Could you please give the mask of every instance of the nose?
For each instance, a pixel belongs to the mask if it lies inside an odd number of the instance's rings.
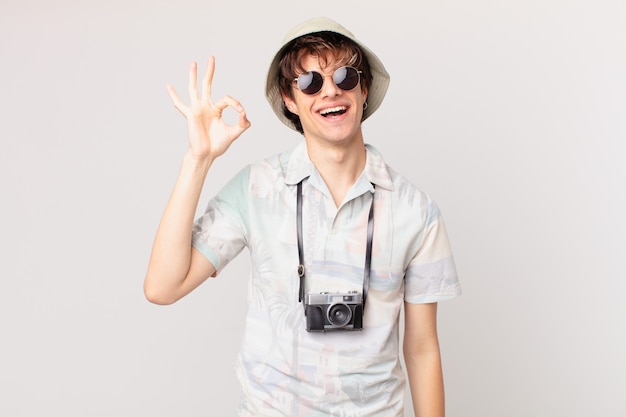
[[[321,96],[333,97],[339,94],[341,90],[335,83],[333,78],[333,74],[328,75],[324,75],[324,78],[321,91],[320,92]]]

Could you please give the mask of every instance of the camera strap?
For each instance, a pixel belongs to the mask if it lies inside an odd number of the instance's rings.
[[[297,205],[296,209],[297,221],[297,240],[299,260],[298,271],[299,281],[299,302],[303,301],[305,294],[305,275],[302,226],[302,180],[297,185]],[[371,264],[373,237],[374,215],[374,196],[373,194],[368,217],[366,250],[364,270],[363,291],[363,308],[365,307],[369,286],[371,270]],[[372,184],[374,188],[376,186]]]

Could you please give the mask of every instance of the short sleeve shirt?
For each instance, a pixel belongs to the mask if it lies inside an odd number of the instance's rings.
[[[366,167],[338,208],[320,175],[310,160],[303,142],[294,149],[248,166],[236,175],[209,203],[205,213],[194,222],[193,245],[220,271],[246,247],[251,261],[246,327],[235,369],[243,390],[237,413],[240,417],[285,416],[314,417],[342,416],[377,417],[403,416],[405,380],[399,359],[399,316],[403,303],[432,303],[457,297],[461,291],[444,223],[438,207],[428,196],[390,168],[375,147],[366,144]],[[301,180],[303,197],[302,220],[306,293],[363,291],[368,214],[373,200],[374,220],[371,275],[361,331],[306,332],[303,304],[298,300],[299,287],[296,212],[296,187]]]

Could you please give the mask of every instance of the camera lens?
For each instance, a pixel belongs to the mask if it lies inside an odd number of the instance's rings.
[[[345,304],[335,304],[330,306],[328,310],[328,322],[337,327],[342,327],[348,324],[352,317],[352,312],[349,306]]]

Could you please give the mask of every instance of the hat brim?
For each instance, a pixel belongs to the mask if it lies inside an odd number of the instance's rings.
[[[266,84],[266,98],[280,121],[296,131],[295,125],[284,115],[284,103],[280,92],[278,80],[279,62],[290,42],[299,37],[309,34],[328,31],[337,33],[351,40],[359,46],[369,62],[372,78],[372,82],[368,92],[367,107],[364,111],[362,120],[368,119],[379,107],[383,100],[389,85],[390,77],[379,58],[370,49],[355,38],[353,34],[340,24],[326,17],[318,17],[306,21],[291,29],[285,37],[281,46],[274,56],[268,72]]]

